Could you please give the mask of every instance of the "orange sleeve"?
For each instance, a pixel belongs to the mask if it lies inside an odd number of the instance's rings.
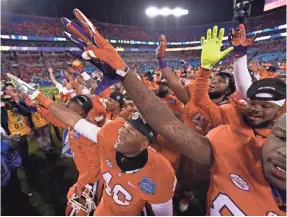
[[[196,78],[194,82],[194,90],[193,97],[194,103],[200,112],[208,121],[208,122],[214,126],[218,126],[222,124],[222,117],[221,112],[219,108],[210,98],[208,94],[209,79],[212,73],[208,71],[203,69],[198,69]]]
[[[76,92],[77,91],[79,90],[79,85],[73,80],[73,76],[68,76],[68,79],[71,84],[73,86],[73,90],[74,88]]]
[[[100,101],[100,97],[98,96],[95,96],[91,97],[91,99],[93,104],[93,108],[96,109],[99,114],[106,114],[106,110],[105,108]]]
[[[57,127],[66,128],[68,128],[68,126],[61,121],[46,109],[45,108],[41,108],[40,107],[39,112],[46,121]]]
[[[159,164],[154,166],[155,170],[152,175],[151,177],[155,177],[154,181],[156,185],[156,189],[155,193],[151,195],[147,195],[146,201],[152,204],[154,204],[167,203],[174,195],[174,190],[177,182],[174,170],[170,164],[165,158],[161,156],[161,158],[158,158],[156,163]],[[164,177],[164,182],[162,181],[162,177]],[[162,174],[160,175],[157,174]]]
[[[85,158],[86,163],[87,167],[86,171],[82,174],[80,174],[78,178],[77,185],[81,186],[85,186],[86,184],[93,183],[99,179],[100,177],[100,166],[99,151],[97,145],[97,144],[92,143],[92,145],[85,145],[90,147],[84,147],[86,157]]]

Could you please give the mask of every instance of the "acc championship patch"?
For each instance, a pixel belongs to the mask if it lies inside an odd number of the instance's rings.
[[[154,194],[156,189],[156,185],[154,181],[151,178],[147,177],[143,177],[138,185],[143,192],[147,194]]]
[[[80,135],[78,132],[74,131],[73,136],[75,139],[78,139]]]

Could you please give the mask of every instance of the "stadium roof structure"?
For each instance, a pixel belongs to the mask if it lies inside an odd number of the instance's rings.
[[[204,0],[200,1],[196,0],[176,0],[178,1],[170,0],[92,0],[48,0],[1,0],[2,6],[1,11],[5,12],[40,16],[59,17],[66,16],[64,17],[73,18],[72,10],[77,7],[84,12],[88,17],[103,22],[139,26],[146,26],[153,22],[154,27],[161,27],[166,25],[171,26],[182,26],[199,25],[222,22],[231,20],[233,15],[233,0]],[[162,7],[172,7],[170,8],[180,7],[188,10],[189,11],[188,15],[179,18],[177,17],[159,17],[151,20],[146,17],[145,11],[149,6]],[[264,1],[260,0],[258,1],[254,1],[252,9],[251,16],[257,16],[263,13]]]

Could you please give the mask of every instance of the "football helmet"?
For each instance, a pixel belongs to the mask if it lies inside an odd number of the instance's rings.
[[[65,211],[65,215],[68,216],[89,216],[90,214],[96,207],[94,200],[94,196],[92,187],[91,185],[87,185],[83,188],[82,189],[82,193],[80,197],[79,197],[74,193],[67,203],[67,206]]]

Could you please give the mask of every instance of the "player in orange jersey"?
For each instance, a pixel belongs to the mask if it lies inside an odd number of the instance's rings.
[[[124,96],[122,93],[115,91],[110,94],[108,101],[105,102],[106,112],[107,110],[106,116],[106,120],[113,120],[117,118],[118,117],[127,117],[129,116],[129,112],[127,110],[123,109],[124,103]]]
[[[151,204],[154,214],[159,215],[173,215],[172,200],[176,183],[174,171],[168,161],[154,150],[148,148],[151,142],[155,140],[157,135],[149,126],[139,113],[135,113],[126,121],[121,118],[108,122],[104,127],[100,128],[83,119],[83,117],[72,110],[61,105],[57,104],[46,97],[42,94],[36,92],[37,96],[36,100],[42,105],[48,109],[52,114],[74,130],[74,132],[79,132],[78,137],[85,136],[87,141],[77,146],[82,149],[88,144],[88,141],[96,143],[100,154],[102,178],[105,180],[105,188],[102,200],[95,211],[94,215],[140,215],[147,203]],[[90,149],[90,153],[82,152],[93,156],[93,160],[100,159]],[[29,90],[29,94],[36,91]],[[163,176],[165,181],[161,182]],[[74,153],[75,157],[79,153]],[[95,174],[90,171],[90,175]],[[76,104],[72,106],[79,107]],[[89,147],[92,148],[92,143]]]
[[[277,198],[273,198],[270,187],[271,184],[279,190],[286,191],[286,177],[285,171],[286,165],[278,166],[273,162],[275,175],[280,177],[271,176],[280,182],[278,183],[270,181],[270,184],[264,179],[264,173],[260,168],[262,165],[260,160],[261,152],[261,148],[258,140],[240,130],[231,126],[223,126],[212,131],[208,138],[199,135],[176,119],[172,112],[150,91],[143,85],[133,73],[126,72],[121,74],[123,84],[127,92],[150,125],[166,138],[174,143],[181,152],[194,160],[211,168],[213,174],[211,177],[211,186],[217,186],[217,188],[212,188],[208,191],[217,190],[217,195],[212,196],[209,193],[208,202],[213,210],[210,214],[220,214],[219,212],[223,207],[228,207],[233,214],[241,215],[248,214],[254,215],[276,214],[286,214],[279,209],[276,203]],[[230,48],[224,51],[220,51],[224,34],[224,29],[221,29],[217,39],[217,26],[213,31],[208,29],[207,41],[202,37],[202,58],[201,56],[202,67],[210,70],[215,64],[229,53],[234,48]],[[96,57],[104,61],[116,70],[120,70],[118,63],[124,63],[119,55],[107,45],[107,48],[103,48],[99,51],[95,49],[88,49]],[[286,126],[283,130],[282,135],[278,136],[284,140],[286,139]],[[233,188],[224,189],[229,181],[233,186]],[[277,96],[276,101],[282,100],[282,96]],[[278,151],[274,148],[271,152],[275,154]],[[283,142],[278,143],[283,148],[285,147]],[[240,160],[234,160],[236,156],[240,156]],[[220,191],[226,195],[220,197]],[[243,196],[238,192],[246,192]],[[236,201],[231,198],[234,194]],[[225,204],[220,201],[223,197]],[[230,164],[225,164],[225,159]],[[284,150],[280,154],[284,156]],[[266,162],[262,166],[266,168]],[[246,178],[244,174],[248,174],[248,178]],[[246,160],[242,161],[243,155]],[[263,156],[264,162],[267,159]],[[238,202],[239,208],[236,207]],[[232,195],[228,195],[229,191]],[[96,34],[95,37],[100,37]],[[220,200],[215,199],[220,198]]]
[[[167,104],[167,105],[174,113],[178,113],[181,114],[183,110],[183,105],[176,97],[171,95],[169,87],[165,85],[160,85],[158,89],[157,90],[156,94],[163,102]]]
[[[100,179],[100,163],[98,150],[98,146],[90,140],[84,137],[78,132],[72,129],[60,119],[53,115],[53,113],[45,108],[41,107],[38,112],[50,123],[58,127],[65,128],[69,128],[66,138],[62,138],[70,148],[73,153],[73,157],[78,171],[79,171],[79,176],[77,181],[70,189],[67,195],[68,201],[74,193],[81,196],[81,188],[88,184],[93,184]],[[93,106],[91,99],[84,95],[77,95],[68,102],[67,107],[82,117],[87,119],[87,114],[89,113]],[[42,94],[39,101],[41,103],[41,97],[45,100],[48,98]],[[67,117],[68,120],[71,117]]]
[[[185,86],[182,83],[167,65],[164,59],[165,48],[164,44],[166,44],[166,37],[162,35],[160,38],[160,43],[157,49],[157,56],[163,77],[166,79],[171,89],[175,94],[175,95],[184,105],[182,116],[184,124],[186,125],[201,135],[205,135],[214,127],[197,108],[194,103],[194,98],[199,96],[195,96],[195,86],[193,81]],[[203,182],[204,180],[208,180],[209,175],[208,168],[193,161],[183,156],[181,160],[179,171],[179,181],[181,183],[187,197],[184,197],[179,206],[181,211],[186,211],[188,207],[190,195],[190,190],[195,189],[200,190],[196,185],[198,184],[206,187],[202,187],[202,191],[197,195],[204,195],[204,188],[207,192],[208,181]],[[210,84],[210,88],[208,93],[214,103],[218,105],[228,103],[228,99],[227,97],[235,91],[235,86],[233,76],[227,73],[222,72],[214,76]],[[201,176],[196,176],[192,171],[197,172],[202,171]],[[204,205],[202,207],[203,210]]]

